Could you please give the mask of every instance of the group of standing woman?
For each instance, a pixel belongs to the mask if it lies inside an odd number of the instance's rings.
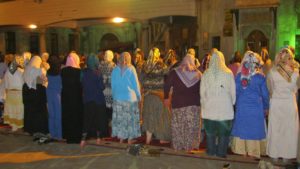
[[[270,63],[265,52],[262,56],[251,51],[246,52],[241,63],[228,68],[225,63],[225,59],[221,51],[214,49],[204,57],[201,66],[195,57],[195,51],[191,48],[180,62],[177,61],[175,51],[169,50],[165,58],[161,58],[159,48],[152,48],[145,62],[141,50],[137,50],[131,59],[130,53],[124,51],[117,59],[117,64],[113,62],[114,55],[112,51],[106,51],[102,61],[95,55],[88,55],[85,68],[81,70],[79,57],[75,52],[71,52],[67,57],[63,67],[59,58],[54,56],[49,58],[49,65],[47,61],[49,56],[45,54],[31,57],[27,53],[22,56],[16,56],[14,60],[9,66],[4,76],[6,95],[4,114],[4,121],[9,124],[16,130],[24,126],[24,130],[42,141],[48,136],[59,140],[63,138],[69,143],[79,143],[83,148],[88,137],[93,136],[97,138],[96,142],[100,143],[102,138],[108,136],[109,119],[112,118],[111,125],[112,129],[111,136],[119,138],[122,143],[125,139],[129,143],[133,143],[135,138],[140,137],[142,132],[146,132],[146,144],[150,144],[153,137],[164,143],[169,141],[175,150],[184,150],[188,151],[199,148],[202,127],[206,131],[207,154],[211,156],[226,157],[231,135],[232,139],[231,148],[234,153],[259,158],[266,153],[276,161],[280,156],[286,160],[296,157],[297,153],[299,125],[298,110],[296,102],[296,94],[300,83],[298,65],[294,60],[293,48],[285,47],[277,54],[272,68],[265,68],[264,63]]]
[[[296,93],[299,87],[299,64],[294,59],[293,47],[284,47],[276,56],[272,68],[268,65],[269,59],[264,59],[259,55],[250,51],[246,52],[236,77],[236,108],[232,131],[231,133],[233,137],[232,149],[234,153],[246,155],[259,159],[261,155],[269,155],[274,161],[278,161],[278,158],[283,158],[284,162],[297,157],[299,123]],[[267,64],[264,70],[263,63]]]

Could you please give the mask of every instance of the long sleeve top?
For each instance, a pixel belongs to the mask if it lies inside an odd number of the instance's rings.
[[[168,99],[171,87],[173,87],[172,99],[172,108],[178,108],[190,106],[194,105],[199,106],[200,104],[200,97],[199,92],[200,84],[200,80],[194,85],[188,88],[184,85],[184,84],[180,79],[174,69],[173,71],[171,71],[167,78],[165,82],[164,89],[164,98],[167,99]]]
[[[24,70],[19,68],[18,67],[17,72],[16,70],[14,74],[9,73],[11,72],[10,71],[6,71],[5,75],[4,76],[5,89],[13,89],[22,90],[22,89],[24,82],[23,76]]]
[[[121,68],[118,66],[113,69],[111,77],[111,82],[112,94],[113,100],[124,101],[134,102],[139,101],[141,100],[141,96],[139,83],[136,71],[134,67],[132,66],[127,67],[125,71],[122,74]]]
[[[228,120],[232,120],[234,116],[233,104],[234,105],[235,104],[236,96],[235,80],[232,72],[224,74],[224,81],[216,81],[212,84],[208,84],[205,74],[202,77],[200,88],[201,106],[202,118],[206,119],[219,121]]]
[[[105,87],[103,83],[103,79],[100,73],[98,73],[95,71],[88,68],[86,68],[83,72],[82,80],[83,94],[83,99],[84,103],[86,103],[92,101],[96,102],[98,104],[105,105],[105,98],[103,92],[103,91]]]

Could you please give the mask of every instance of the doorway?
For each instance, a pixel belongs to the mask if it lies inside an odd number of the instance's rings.
[[[259,30],[255,30],[251,32],[246,39],[245,47],[245,51],[250,50],[254,52],[260,53],[262,47],[267,47],[265,48],[269,49],[269,40],[264,34],[264,33]]]

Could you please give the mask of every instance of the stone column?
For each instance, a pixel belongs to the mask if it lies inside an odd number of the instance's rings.
[[[149,50],[150,47],[148,46],[150,45],[149,42],[149,33],[150,27],[148,21],[142,21],[141,32],[141,42],[140,47],[144,53],[145,57],[147,57]]]
[[[47,52],[46,45],[46,27],[43,27],[39,28],[39,41],[40,53],[42,53]]]
[[[5,34],[6,33],[2,32],[0,34],[0,53],[1,51],[3,55],[6,51],[4,50],[6,50],[5,41]]]
[[[135,47],[136,48],[141,48],[142,44],[142,27],[141,23],[134,23],[135,35],[136,39],[135,44],[136,42]]]
[[[79,53],[80,53],[80,28],[78,27],[74,29],[74,47],[76,52]]]

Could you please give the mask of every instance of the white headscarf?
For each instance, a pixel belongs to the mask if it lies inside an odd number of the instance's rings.
[[[104,60],[106,62],[112,62],[113,61],[114,55],[112,51],[111,50],[107,50],[105,51]]]
[[[220,85],[227,83],[229,81],[228,78],[229,78],[228,74],[232,74],[231,70],[225,65],[225,61],[223,53],[219,51],[214,51],[214,52],[212,55],[210,60],[208,69],[204,72],[202,79],[202,81],[206,81],[206,82],[211,88],[220,89]],[[217,90],[216,92],[218,92]]]
[[[25,69],[24,76],[24,80],[28,87],[31,88],[36,89],[37,78],[46,75],[46,71],[43,69],[41,69],[41,65],[42,61],[40,57],[36,55],[37,56],[33,56],[28,64]]]

